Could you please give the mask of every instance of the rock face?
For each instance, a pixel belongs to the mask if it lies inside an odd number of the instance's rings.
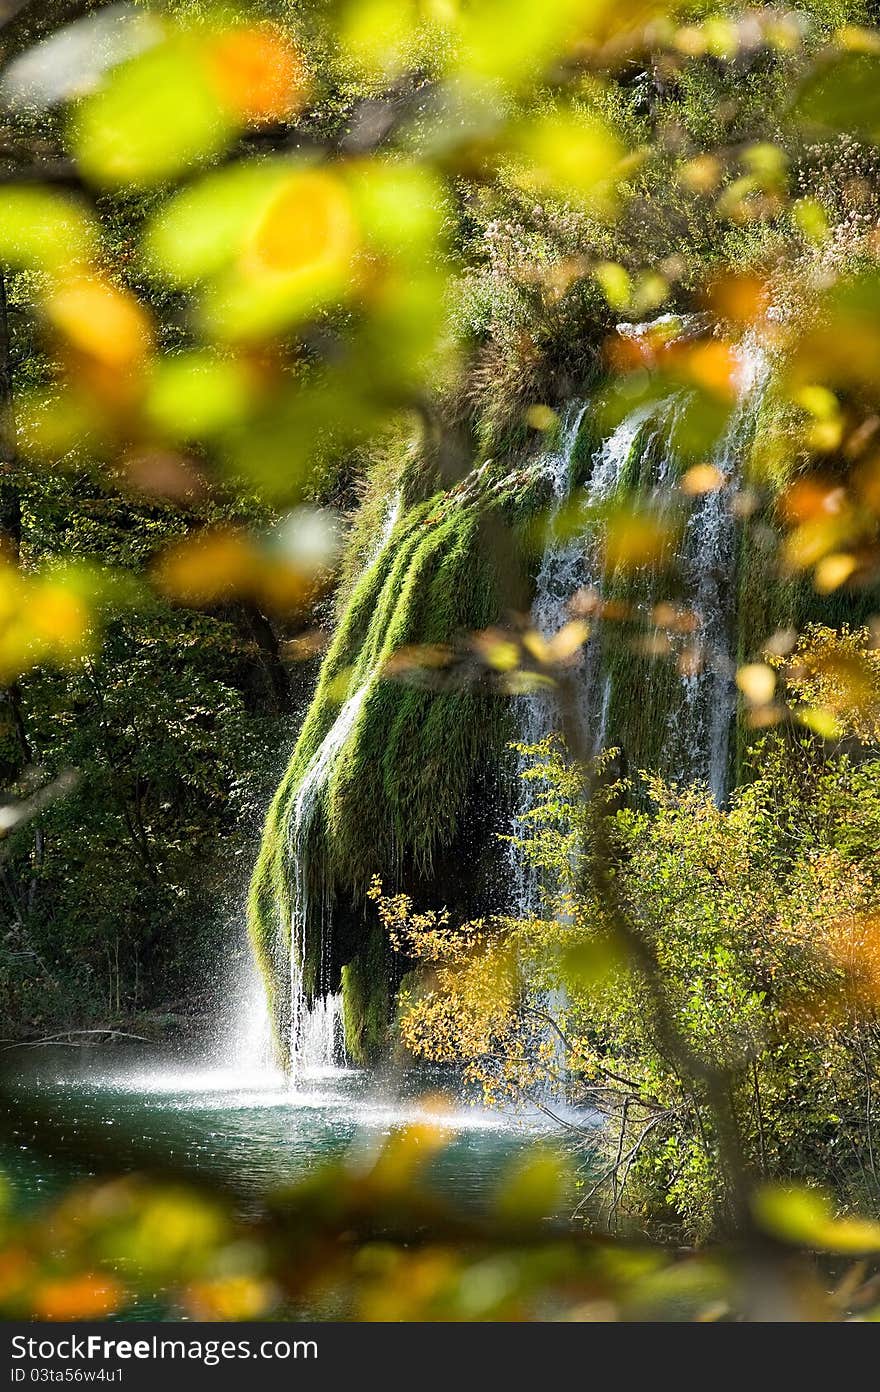
[[[511,530],[511,496],[475,475],[457,489],[399,509],[377,551],[364,567],[341,617],[287,771],[269,811],[250,896],[250,933],[267,983],[279,1046],[288,1060],[296,1055],[306,1012],[317,998],[342,989],[348,1055],[367,1062],[385,1041],[395,987],[405,966],[381,939],[366,893],[373,875],[381,876],[387,889],[405,888],[467,913],[484,900],[495,849],[494,830],[503,828],[501,771],[507,742],[515,733],[508,703],[485,682],[453,680],[443,664],[412,677],[400,668],[399,654],[416,646],[429,663],[462,637],[496,623],[509,604],[511,569],[500,565],[511,546],[493,544]]]
[[[370,1062],[386,1043],[396,989],[407,965],[384,941],[366,891],[377,874],[388,892],[404,890],[425,906],[447,906],[455,919],[493,910],[528,911],[532,898],[528,881],[500,837],[530,810],[510,741],[535,742],[559,725],[551,690],[506,697],[467,657],[467,637],[530,610],[532,627],[549,639],[576,608],[617,621],[597,622],[573,672],[587,744],[618,750],[622,771],[649,769],[682,782],[701,782],[721,801],[739,773],[750,732],[737,721],[735,665],[754,656],[749,646],[778,627],[809,619],[809,596],[772,567],[773,499],[759,512],[738,507],[753,439],[766,406],[767,366],[759,350],[744,348],[738,400],[710,454],[707,489],[690,494],[677,485],[690,460],[677,443],[688,402],[681,390],[634,407],[628,416],[602,428],[589,404],[571,402],[550,448],[526,461],[483,462],[453,488],[425,497],[396,496],[340,617],[291,761],[268,815],[250,898],[250,935],[268,987],[280,1052],[294,1063],[315,1001],[342,991],[347,1052],[356,1062]],[[649,512],[667,528],[668,540],[651,565],[609,567],[605,542],[623,505]],[[534,543],[549,515],[565,525],[541,547]]]

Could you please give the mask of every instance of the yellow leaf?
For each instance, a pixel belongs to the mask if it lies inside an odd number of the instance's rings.
[[[98,239],[95,226],[83,207],[70,199],[39,186],[8,185],[0,191],[0,258],[5,264],[53,272],[87,263],[96,252]]]
[[[549,659],[554,662],[564,662],[580,650],[590,633],[589,625],[581,620],[571,620],[556,632],[549,641],[547,646]]]
[[[218,529],[203,533],[169,547],[160,558],[156,570],[156,581],[160,589],[173,598],[196,604],[206,604],[238,594],[251,588],[261,565],[255,549],[246,535],[230,530]]]
[[[736,682],[738,687],[752,704],[763,705],[771,701],[775,693],[777,679],[776,674],[769,665],[762,663],[752,663],[741,666],[736,672]]]
[[[826,707],[818,706],[806,706],[798,709],[796,715],[799,722],[824,739],[832,740],[838,738],[841,733],[841,727],[837,718],[831,710]]]
[[[98,279],[82,277],[69,282],[55,291],[46,304],[46,315],[73,347],[106,366],[119,369],[131,366],[143,360],[148,353],[152,343],[152,330],[148,316],[136,299],[129,293]]]
[[[626,508],[608,518],[603,545],[604,566],[607,571],[636,569],[645,566],[655,565],[663,560],[673,536],[672,525],[659,515]]]
[[[607,10],[609,0],[544,0],[540,5],[531,0],[472,0],[461,12],[460,41],[457,45],[457,64],[464,76],[479,85],[519,87],[533,83],[545,67]]]
[[[575,201],[597,217],[612,217],[616,209],[616,183],[621,174],[625,151],[621,142],[600,117],[588,112],[560,109],[532,119],[521,127],[516,143],[518,153],[525,158],[514,177],[519,186],[535,194],[549,193]]]
[[[349,197],[341,181],[328,171],[308,170],[291,176],[277,191],[254,229],[244,250],[243,265],[244,272],[257,278],[266,275],[285,279],[323,277],[330,271],[334,276],[347,269],[358,240]]]
[[[724,475],[714,466],[707,463],[693,465],[683,474],[679,485],[682,491],[689,496],[698,496],[718,490],[724,484]]]
[[[810,383],[802,386],[794,392],[792,400],[806,411],[819,420],[827,420],[838,416],[840,412],[840,404],[836,395],[826,387],[820,384]]]
[[[193,1283],[186,1292],[186,1303],[195,1319],[226,1321],[259,1319],[273,1304],[275,1292],[268,1281],[246,1274],[239,1274]]]
[[[186,36],[176,35],[111,70],[101,87],[73,110],[69,138],[81,170],[93,182],[104,187],[142,187],[157,184],[220,152],[240,128],[240,119],[218,96],[215,79],[204,62],[198,43]]]
[[[755,1217],[761,1227],[782,1240],[820,1250],[847,1254],[880,1251],[880,1223],[857,1217],[834,1217],[831,1196],[823,1191],[797,1186],[766,1185],[757,1192],[753,1201]]]
[[[632,293],[632,283],[628,271],[621,264],[610,262],[601,262],[594,268],[593,274],[611,308],[623,311],[629,304]]]
[[[858,563],[855,557],[847,553],[839,552],[829,554],[821,559],[815,567],[814,576],[814,584],[817,591],[822,594],[830,593],[845,583],[857,568]]]
[[[88,634],[89,624],[89,612],[82,600],[62,583],[47,580],[36,583],[28,599],[27,612],[28,623],[36,636],[64,653],[75,654],[81,650]]]
[[[528,408],[525,414],[526,423],[534,429],[544,432],[553,428],[558,421],[558,415],[551,407],[541,404],[534,404]]]

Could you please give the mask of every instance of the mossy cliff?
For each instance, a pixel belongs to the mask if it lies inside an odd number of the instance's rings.
[[[384,940],[366,893],[373,877],[464,919],[506,904],[506,864],[498,833],[507,832],[518,795],[509,744],[522,730],[517,705],[466,659],[468,636],[529,610],[537,565],[532,543],[551,496],[548,471],[506,458],[479,464],[451,489],[425,485],[425,469],[384,473],[355,523],[334,636],[284,778],[269,811],[250,895],[250,935],[268,987],[277,1039],[283,1053],[297,1006],[341,988],[348,1054],[362,1063],[376,1057],[386,1042],[398,983],[407,965]],[[734,516],[727,501],[694,500],[686,511],[674,484],[675,440],[656,416],[641,420],[618,459],[613,493],[601,506],[635,496],[668,511],[673,541],[658,566],[604,574],[602,592],[628,619],[596,624],[584,670],[582,705],[591,730],[619,752],[623,772],[653,769],[674,780],[707,782],[719,796],[748,772],[747,748],[756,735],[737,707],[733,664],[755,660],[773,629],[808,623],[817,600],[808,579],[789,579],[779,571],[776,498],[786,479],[755,489],[761,506]],[[649,618],[658,597],[703,614],[703,664],[689,677],[681,664],[690,641],[685,630],[672,648]],[[566,460],[572,485],[587,488],[603,441],[588,410]],[[757,400],[742,419],[733,443],[746,484],[757,429],[770,406]],[[858,622],[876,596],[839,597],[839,621]],[[601,509],[583,537],[584,557],[598,552]],[[421,651],[409,670],[400,656],[413,647]]]
[[[486,890],[495,830],[503,829],[501,770],[508,740],[515,734],[508,703],[485,680],[450,681],[443,667],[412,682],[388,661],[410,646],[438,652],[497,621],[523,594],[510,591],[516,568],[510,565],[519,499],[485,471],[475,471],[458,487],[405,507],[351,587],[285,775],[268,814],[249,901],[250,933],[268,988],[276,1033],[283,1050],[289,1031],[292,970],[299,974],[306,1001],[342,986],[348,1052],[360,1062],[374,1057],[384,1040],[401,965],[378,934],[365,892],[377,873],[389,888],[405,885],[470,911]]]

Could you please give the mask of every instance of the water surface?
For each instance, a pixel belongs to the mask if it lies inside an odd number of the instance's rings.
[[[451,1091],[450,1076],[440,1071],[398,1072],[379,1077],[351,1068],[309,1068],[292,1086],[270,1069],[212,1065],[103,1045],[87,1049],[25,1049],[9,1051],[1,1059],[5,1085],[14,1096],[34,1101],[47,1119],[38,1123],[7,1122],[0,1143],[0,1164],[14,1185],[18,1203],[30,1204],[58,1190],[72,1177],[97,1172],[111,1155],[116,1170],[143,1168],[150,1158],[231,1188],[243,1213],[257,1209],[266,1194],[303,1176],[322,1161],[375,1150],[395,1129],[431,1116],[431,1098],[442,1091],[449,1099],[443,1121],[450,1129],[450,1141],[431,1164],[430,1183],[458,1205],[485,1207],[507,1164],[536,1141],[565,1135],[538,1111],[504,1114],[487,1110]]]

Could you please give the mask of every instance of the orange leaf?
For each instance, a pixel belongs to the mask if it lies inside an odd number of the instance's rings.
[[[152,346],[152,331],[149,317],[135,298],[127,292],[96,278],[80,277],[67,283],[52,295],[46,305],[47,316],[73,347],[104,366],[119,369],[137,364],[145,358]]]
[[[34,1290],[32,1303],[34,1316],[49,1320],[68,1320],[98,1318],[114,1312],[122,1301],[124,1293],[122,1287],[113,1278],[93,1273],[83,1273],[71,1277],[45,1281]]]
[[[207,53],[210,73],[221,100],[233,113],[250,122],[280,121],[302,109],[307,98],[308,86],[304,63],[299,52],[287,39],[267,25],[250,28],[234,28],[220,34],[209,45]]]

